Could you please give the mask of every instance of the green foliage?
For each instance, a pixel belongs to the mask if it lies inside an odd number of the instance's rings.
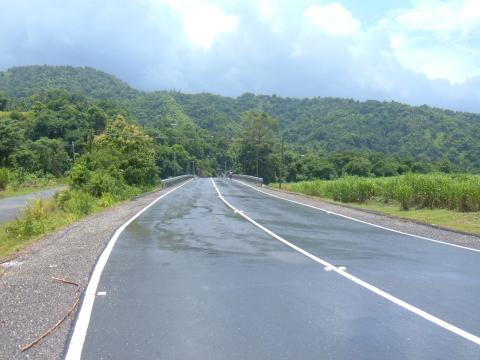
[[[462,212],[475,211],[480,211],[480,176],[476,175],[435,173],[426,175],[422,174],[408,174],[396,177],[380,178],[345,177],[329,181],[318,180],[288,184],[287,187],[293,191],[331,199],[342,202],[353,202],[362,203],[374,198],[382,199],[386,202],[391,201],[398,201],[402,210],[408,210],[412,207],[419,209],[427,208],[432,209],[437,208],[454,210]]]
[[[104,171],[98,169],[93,171],[89,175],[89,181],[85,185],[85,190],[90,194],[98,198],[107,193],[112,193],[121,191],[123,184],[119,179],[114,177],[110,174]]]
[[[19,239],[27,238],[45,233],[46,228],[45,224],[47,220],[47,212],[44,206],[43,200],[37,199],[32,202],[27,206],[23,212],[22,216],[18,217],[14,222],[7,226],[6,231],[13,237]]]
[[[9,164],[9,157],[24,141],[24,131],[18,121],[10,118],[0,119],[0,165],[4,166]]]
[[[86,193],[97,198],[103,198],[103,203],[108,203],[111,199],[105,194],[116,194],[120,200],[139,193],[141,187],[153,186],[157,177],[157,170],[155,164],[155,154],[152,139],[142,131],[139,126],[127,123],[123,117],[119,116],[107,127],[106,131],[95,139],[89,152],[80,157],[69,173],[70,181],[73,188]]]
[[[247,93],[235,98],[205,94],[186,94],[162,91],[147,93],[136,90],[110,75],[90,68],[31,66],[11,69],[0,73],[0,88],[9,98],[8,108],[13,110],[3,131],[18,137],[15,142],[0,145],[0,159],[4,166],[61,174],[66,164],[59,162],[60,169],[52,169],[49,164],[40,169],[32,151],[32,144],[42,138],[59,139],[69,157],[73,161],[72,141],[78,156],[91,150],[93,135],[101,134],[116,115],[120,114],[131,124],[134,117],[152,139],[156,166],[165,177],[190,171],[191,161],[197,161],[199,174],[213,174],[223,171],[225,162],[236,171],[257,175],[257,153],[259,160],[258,173],[268,181],[278,180],[282,168],[285,179],[291,181],[316,178],[327,179],[345,175],[370,176],[395,176],[408,172],[425,173],[436,171],[451,173],[462,171],[480,172],[480,142],[480,115],[436,109],[426,106],[414,107],[393,102],[366,101],[360,102],[348,99],[324,98],[296,99]],[[254,137],[248,138],[249,127],[244,118],[247,113],[278,119],[278,130],[273,126],[263,148]],[[137,175],[132,167],[129,174],[121,174],[130,184]],[[280,136],[285,139],[284,160],[281,165]],[[175,162],[177,144],[182,147]],[[0,114],[0,127],[6,116]],[[3,141],[12,137],[0,136]]]
[[[56,199],[61,209],[67,212],[72,213],[78,216],[87,215],[91,213],[94,209],[95,199],[92,195],[80,190],[69,190],[58,193]]]
[[[128,185],[149,185],[154,184],[157,174],[157,169],[155,165],[155,155],[152,138],[145,134],[139,126],[127,123],[122,116],[118,116],[115,121],[108,126],[104,135],[99,136],[95,145],[101,150],[108,151],[112,149],[119,157],[119,168],[122,173],[125,180]]]
[[[2,92],[0,92],[0,111],[5,111],[8,103],[8,99],[4,93]]]
[[[68,155],[64,148],[64,144],[61,140],[42,137],[38,140],[32,143],[33,158],[35,163],[34,170],[42,170],[47,173],[50,173],[58,177],[62,176],[68,168],[69,162],[70,160]]]
[[[237,145],[238,149],[238,167],[242,166],[245,172],[265,178],[267,182],[274,178],[274,173],[275,169],[271,166],[273,161],[272,156],[275,144],[274,135],[274,131],[277,125],[277,121],[266,113],[255,111],[244,112],[241,119],[242,131],[240,141]]]
[[[10,180],[10,173],[8,169],[4,168],[0,168],[0,191],[1,191],[5,190]]]

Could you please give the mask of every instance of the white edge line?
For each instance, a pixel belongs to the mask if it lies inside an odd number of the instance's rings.
[[[459,248],[476,252],[480,252],[480,249],[477,249],[469,247],[433,239],[409,233],[404,232],[372,223],[358,219],[345,215],[324,209],[320,207],[315,206],[304,203],[286,198],[263,191],[255,187],[238,180],[234,179],[238,183],[251,188],[254,190],[266,195],[286,201],[296,204],[311,208],[325,212],[325,213],[334,215],[378,228],[385,230],[412,237],[428,241],[445,245]]]
[[[128,225],[162,198],[190,182],[191,179],[172,189],[158,197],[118,228],[110,240],[99,258],[89,281],[75,326],[69,345],[65,360],[76,360],[80,359],[89,324],[99,282],[104,268],[112,251],[114,246],[120,235]]]
[[[328,267],[340,275],[350,280],[360,286],[407,310],[433,323],[438,326],[443,328],[453,333],[478,345],[480,345],[480,338],[441,319],[434,316],[386,292],[358,278],[320,258],[291,243],[255,221],[243,212],[241,212],[227,201],[220,192],[213,179],[211,179],[212,183],[220,198],[227,206],[251,223],[276,239],[305,256],[326,267]]]

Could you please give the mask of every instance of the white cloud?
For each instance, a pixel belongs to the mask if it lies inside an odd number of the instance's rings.
[[[312,23],[331,34],[341,36],[354,36],[360,31],[361,23],[352,16],[352,14],[339,3],[330,3],[332,4],[320,5],[311,5],[305,12],[305,17]]]
[[[480,48],[478,44],[478,36],[480,32],[480,2],[476,0],[454,1],[440,1],[428,0],[417,2],[414,8],[393,11],[386,17],[379,22],[379,26],[387,31],[390,35],[390,44],[397,59],[404,68],[422,73],[431,79],[444,79],[453,84],[463,83],[469,79],[480,75],[480,65],[476,60],[480,55]],[[477,38],[476,43],[472,41]]]
[[[174,10],[179,12],[182,18],[183,30],[186,36],[191,43],[197,47],[207,50],[211,48],[213,44],[220,34],[233,32],[237,28],[239,20],[237,16],[227,14],[218,8],[206,2],[191,1],[159,0],[158,2],[168,5]]]

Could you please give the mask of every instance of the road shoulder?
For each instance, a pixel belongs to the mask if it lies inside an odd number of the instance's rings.
[[[23,250],[7,263],[2,264],[3,276],[0,272],[0,354],[0,358],[17,359],[35,358],[48,359],[61,359],[72,327],[73,314],[51,334],[29,350],[22,353],[17,347],[30,342],[47,330],[65,315],[78,296],[73,286],[53,280],[53,277],[67,279],[79,284],[81,294],[87,285],[92,270],[99,256],[117,228],[150,203],[165,191],[160,190],[87,217],[34,243]]]

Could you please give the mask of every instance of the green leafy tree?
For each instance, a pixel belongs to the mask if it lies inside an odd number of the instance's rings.
[[[155,162],[155,153],[152,139],[142,131],[138,125],[130,124],[120,115],[115,120],[107,126],[106,132],[95,138],[90,151],[81,156],[70,171],[70,179],[73,187],[83,189],[95,196],[100,196],[104,193],[122,192],[126,185],[140,187],[153,184],[156,180],[158,172]]]
[[[9,164],[9,157],[16,149],[20,147],[25,140],[24,131],[19,122],[9,118],[4,119],[0,119],[0,165],[5,166]]]
[[[58,177],[62,176],[68,168],[70,162],[70,158],[65,150],[65,143],[58,139],[51,139],[43,137],[32,143],[32,151],[34,155],[35,169],[48,173],[52,174]]]
[[[275,143],[274,132],[277,126],[277,122],[275,119],[264,112],[254,111],[249,111],[242,114],[241,122],[242,126],[241,142],[239,158],[246,166],[246,171],[253,172],[257,176],[265,177],[267,181],[274,177],[270,160],[270,156],[273,152]]]
[[[370,161],[368,159],[364,158],[358,158],[351,160],[344,168],[346,173],[350,175],[354,175],[359,176],[366,177],[370,175],[372,169],[372,165]]]
[[[0,92],[0,111],[4,111],[6,108],[8,103],[8,99],[4,93],[2,92]]]

